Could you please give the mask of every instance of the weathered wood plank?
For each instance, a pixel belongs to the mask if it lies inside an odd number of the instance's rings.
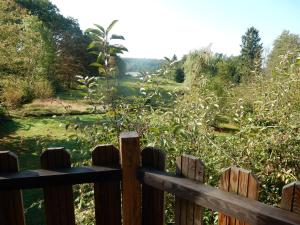
[[[164,192],[143,183],[142,188],[142,225],[164,225]],[[155,148],[147,147],[142,152],[142,164],[143,168],[149,168],[154,169],[160,171],[165,171],[165,153]]]
[[[239,176],[239,172],[238,168],[234,167],[231,167],[230,175],[229,188],[229,192],[233,193],[238,194]],[[228,221],[227,224],[230,225],[235,225],[236,223],[236,219],[233,217],[228,217],[227,220]]]
[[[42,188],[48,186],[66,185],[86,183],[99,182],[104,182],[121,181],[121,173],[120,169],[116,168],[95,166],[86,166],[84,167],[76,167],[63,169],[49,170],[40,169],[36,170],[31,170],[19,172],[0,172],[0,190],[15,189],[23,189]]]
[[[221,190],[226,191],[245,197],[250,198],[254,200],[257,200],[258,196],[258,182],[254,176],[248,171],[241,168],[238,168],[233,166],[231,167],[226,169],[223,173],[220,178],[220,182],[219,187]],[[237,220],[236,218],[225,215],[221,213],[219,213],[218,217],[219,221],[219,225],[245,225],[244,221]]]
[[[94,191],[95,211],[96,225],[121,225],[121,207],[120,182],[98,182],[94,184]],[[94,148],[92,155],[92,164],[96,166],[106,166],[118,168],[120,167],[119,151],[112,145],[99,145]]]
[[[22,195],[21,191],[16,189],[10,190],[4,190],[0,191],[0,225],[25,225],[25,221],[24,216]],[[11,152],[7,151],[0,151],[0,172],[9,173],[17,172],[19,170],[18,159],[16,155]]]
[[[231,169],[229,168],[225,170],[221,175],[219,183],[219,187],[220,189],[228,192],[229,191],[230,175]],[[221,213],[218,213],[218,224],[221,225],[227,225],[229,221],[227,216]]]
[[[282,197],[280,206],[281,208],[297,214],[300,214],[300,182],[298,181],[299,182],[294,182],[284,186],[282,192]]]
[[[300,216],[282,209],[269,206],[254,200],[233,194],[229,192],[225,192],[219,189],[205,185],[199,183],[186,178],[178,177],[172,174],[142,169],[139,173],[139,178],[142,182],[161,190],[169,192],[179,197],[193,202],[198,205],[220,212],[246,222],[252,225],[268,225],[272,224],[281,225],[300,225]]]
[[[67,185],[65,186],[60,186],[46,187],[42,190],[44,190],[44,200],[46,219],[46,225],[75,225],[74,205],[72,185]],[[44,169],[48,169],[52,170],[64,168],[70,168],[71,166],[70,156],[67,151],[63,148],[53,148],[45,150],[41,156],[41,167]]]
[[[175,220],[178,225],[201,225],[203,222],[203,208],[196,205],[192,202],[187,201],[187,200],[176,197],[175,216]],[[193,156],[185,155],[181,155],[183,156],[177,158],[176,173],[180,176],[186,177],[192,180],[195,180],[202,183],[204,179],[204,164],[200,160]]]
[[[299,214],[300,214],[300,182],[297,183],[296,181],[295,186],[294,196],[293,207],[293,212]]]
[[[121,163],[122,171],[122,207],[123,225],[141,225],[141,185],[136,175],[138,170],[140,166],[140,148],[139,137],[136,132],[128,132],[126,133],[121,133],[120,138]]]
[[[181,223],[181,199],[175,196],[175,225],[180,225]],[[181,157],[177,157],[176,160],[176,174],[179,176],[181,176],[181,163],[182,159]]]

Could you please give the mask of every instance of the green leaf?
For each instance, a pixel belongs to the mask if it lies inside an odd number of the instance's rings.
[[[128,49],[122,45],[116,44],[114,45],[109,45],[109,48],[114,50],[114,51],[118,53],[122,53],[122,51],[128,51]]]
[[[113,27],[118,21],[119,20],[113,20],[112,22],[108,27],[106,31],[106,34],[108,34]]]
[[[87,47],[87,49],[92,49],[99,45],[96,41],[92,41]]]
[[[99,52],[97,51],[89,51],[90,54],[93,54],[98,56],[99,54]]]
[[[95,26],[104,33],[105,33],[105,29],[100,25],[96,24],[93,25]]]
[[[98,29],[89,28],[84,32],[88,33],[92,33],[97,35],[101,37],[104,37],[104,35],[103,31],[102,31]]]
[[[169,62],[171,61],[168,57],[164,57],[165,60]]]
[[[104,58],[104,56],[102,52],[101,52],[98,54],[97,61],[95,62],[99,63],[103,62]]]
[[[98,67],[102,67],[102,64],[95,62],[94,62],[89,65],[91,66]]]
[[[110,39],[116,39],[125,40],[125,38],[121,35],[119,35],[113,34]]]
[[[98,67],[98,70],[99,74],[106,74],[106,72],[104,68],[102,67]]]

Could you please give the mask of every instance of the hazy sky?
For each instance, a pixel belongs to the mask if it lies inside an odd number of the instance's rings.
[[[90,27],[95,23],[106,26],[114,19],[120,20],[116,25],[113,33],[119,34],[123,35],[126,39],[123,43],[130,51],[124,55],[130,57],[140,57],[161,58],[165,56],[171,56],[175,54],[180,57],[192,50],[207,46],[211,43],[213,52],[220,52],[229,55],[239,55],[240,49],[241,37],[250,26],[254,26],[260,31],[260,35],[265,48],[271,48],[274,39],[285,29],[289,30],[293,33],[300,34],[300,0],[104,0],[51,0],[60,10],[64,16],[71,16],[78,20],[80,25],[83,30]]]

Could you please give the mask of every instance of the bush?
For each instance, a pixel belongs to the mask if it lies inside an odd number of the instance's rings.
[[[177,68],[175,72],[175,81],[179,83],[183,83],[185,78],[185,76],[184,72],[182,68]]]
[[[46,98],[50,97],[53,93],[52,88],[49,82],[46,80],[38,79],[40,80],[31,80],[12,77],[11,77],[4,80],[1,80],[0,87],[1,85],[1,100],[5,106],[9,107],[10,108],[16,108],[22,105],[22,104],[31,102],[34,98]]]
[[[47,80],[39,80],[35,82],[34,83],[33,90],[34,94],[34,98],[44,99],[49,98],[52,96],[53,96],[53,89],[51,83]]]

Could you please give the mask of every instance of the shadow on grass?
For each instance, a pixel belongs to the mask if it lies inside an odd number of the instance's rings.
[[[0,119],[0,139],[13,133],[17,130],[21,128],[22,127],[24,126],[20,124],[20,123],[10,119]]]

